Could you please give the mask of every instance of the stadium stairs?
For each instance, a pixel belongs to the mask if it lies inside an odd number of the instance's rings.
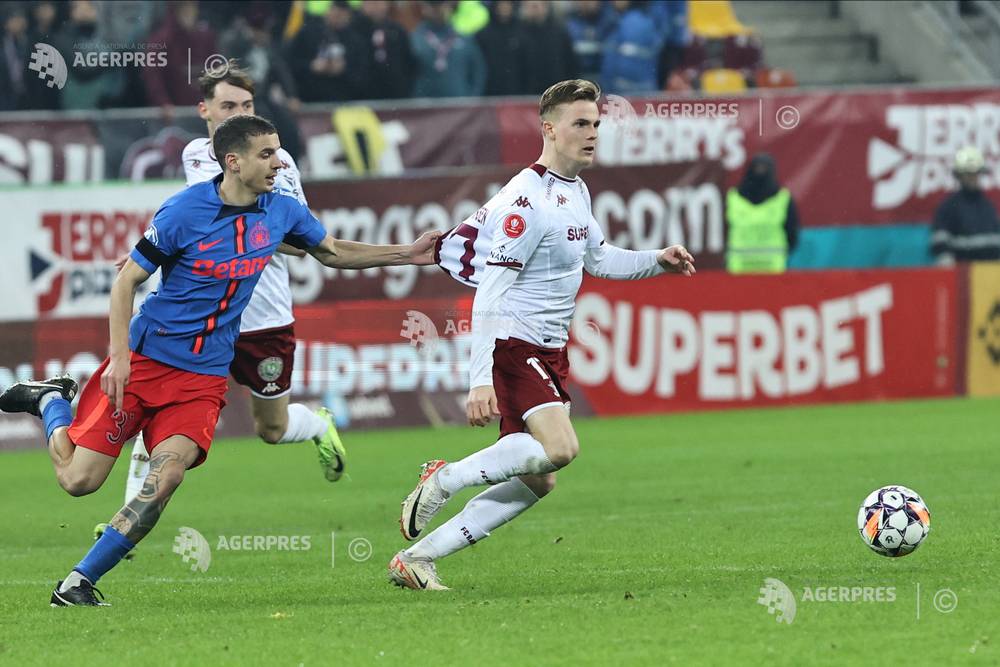
[[[903,75],[895,64],[880,55],[879,40],[874,31],[860,28],[857,21],[841,12],[841,2],[820,0],[804,1],[732,2],[732,6],[740,22],[752,28],[763,42],[766,66],[786,69],[793,72],[800,86],[812,87],[867,84],[901,83],[913,80]]]

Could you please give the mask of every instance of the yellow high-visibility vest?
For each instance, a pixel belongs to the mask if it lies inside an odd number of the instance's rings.
[[[735,187],[727,192],[726,216],[728,228],[728,237],[726,257],[727,270],[731,273],[780,273],[785,271],[787,263],[788,245],[784,227],[791,198],[788,190],[783,188],[770,198],[758,204],[753,204],[741,195]]]

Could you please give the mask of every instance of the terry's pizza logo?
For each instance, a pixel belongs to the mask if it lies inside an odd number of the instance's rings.
[[[270,236],[268,228],[264,224],[263,220],[259,220],[251,230],[249,236],[250,244],[252,248],[257,249],[264,247],[270,244]]]
[[[503,229],[506,235],[511,238],[518,238],[523,234],[526,228],[526,224],[524,220],[520,215],[514,214],[510,214],[503,220]]]
[[[895,132],[896,138],[893,144],[876,136],[869,139],[867,150],[867,174],[873,184],[872,205],[877,210],[893,209],[913,198],[925,198],[953,188],[955,182],[950,170],[955,153],[965,145],[975,145],[985,154],[987,172],[980,181],[985,189],[996,188],[1000,182],[1000,158],[995,147],[1000,136],[1000,105],[985,102],[974,105],[891,105],[886,109],[885,122],[888,129]]]

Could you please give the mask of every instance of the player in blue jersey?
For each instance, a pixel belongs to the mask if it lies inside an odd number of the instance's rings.
[[[150,469],[141,491],[114,516],[107,530],[51,594],[52,606],[103,605],[93,585],[134,547],[155,524],[189,468],[202,464],[207,456],[224,396],[241,318],[259,276],[281,241],[305,250],[328,267],[352,269],[409,264],[432,264],[436,232],[424,234],[411,245],[373,245],[333,239],[304,204],[271,191],[280,165],[278,136],[273,126],[261,117],[234,116],[217,127],[212,144],[224,171],[218,178],[189,187],[164,203],[118,275],[111,292],[110,325],[110,355],[83,389],[76,418],[72,420],[70,404],[78,388],[69,378],[17,383],[0,395],[0,411],[32,413],[43,418],[49,450],[59,484],[74,497],[97,491],[109,474],[124,443],[141,431],[150,454]],[[163,273],[161,283],[132,318],[135,290],[159,267]]]

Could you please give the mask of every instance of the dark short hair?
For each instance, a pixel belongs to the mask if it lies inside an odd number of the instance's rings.
[[[559,82],[551,86],[542,94],[539,105],[539,115],[543,118],[559,105],[571,103],[575,101],[582,100],[597,102],[601,95],[601,89],[596,83],[582,79],[573,79]]]
[[[216,127],[212,142],[216,159],[225,171],[225,156],[229,153],[238,153],[246,151],[249,147],[251,138],[262,135],[277,134],[277,130],[272,123],[262,117],[246,114],[233,116],[225,120]]]
[[[229,59],[226,64],[203,71],[197,80],[204,100],[213,100],[216,86],[220,83],[224,82],[247,91],[253,96],[255,92],[255,83],[247,71],[241,67],[236,59]]]

